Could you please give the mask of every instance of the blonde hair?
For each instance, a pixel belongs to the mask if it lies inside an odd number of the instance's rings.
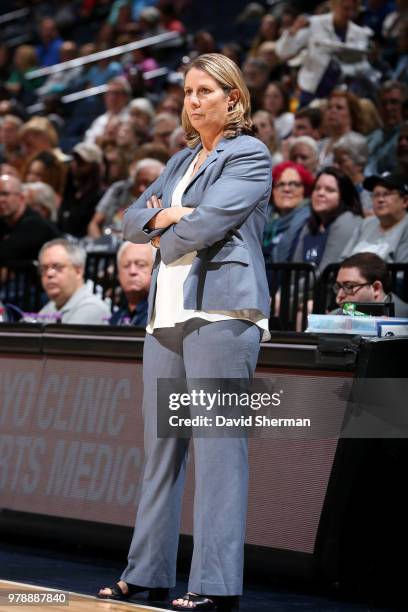
[[[199,56],[190,63],[187,69],[186,74],[193,68],[206,72],[209,76],[213,78],[226,94],[236,88],[239,92],[239,98],[235,103],[232,109],[228,111],[224,128],[224,138],[232,138],[241,133],[252,133],[250,95],[242,74],[236,63],[224,55],[217,53],[207,53]],[[182,125],[185,131],[187,146],[194,147],[200,142],[200,135],[193,127],[190,122],[185,108],[183,108],[182,115]]]
[[[360,98],[359,103],[362,111],[362,115],[359,132],[365,135],[369,134],[376,129],[382,126],[382,121],[379,113],[374,103],[371,99],[365,98]]]
[[[56,130],[53,126],[51,122],[45,117],[38,116],[34,116],[21,126],[20,131],[20,136],[23,136],[28,131],[44,134],[48,139],[50,144],[52,148],[58,146],[58,135]]]
[[[15,52],[15,56],[18,55],[22,65],[24,69],[31,68],[36,66],[38,61],[36,48],[33,46],[25,44],[18,46]]]

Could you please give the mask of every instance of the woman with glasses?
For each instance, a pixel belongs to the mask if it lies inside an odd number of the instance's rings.
[[[264,232],[263,251],[266,262],[290,261],[294,251],[299,234],[310,215],[309,197],[313,183],[313,177],[302,165],[287,161],[279,164],[273,168],[272,175],[273,179],[272,202],[272,207],[270,216]]]
[[[302,261],[315,264],[322,271],[328,264],[340,261],[340,255],[355,228],[361,226],[363,213],[359,196],[350,178],[338,169],[330,166],[321,171],[317,176],[312,189],[311,200],[311,214],[307,224],[301,230],[292,261]]]
[[[370,176],[362,183],[365,189],[372,192],[372,196],[374,216],[366,218],[361,226],[357,227],[342,253],[342,259],[355,253],[366,251],[375,253],[388,262],[408,262],[408,217],[407,213],[408,199],[408,182],[405,175],[397,173],[385,173],[380,176]]]

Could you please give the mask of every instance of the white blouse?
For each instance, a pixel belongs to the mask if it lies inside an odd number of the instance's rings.
[[[268,327],[268,321],[259,310],[251,309],[228,311],[210,311],[188,310],[184,308],[183,299],[183,289],[184,283],[189,273],[194,259],[198,251],[193,251],[186,254],[169,264],[161,262],[158,269],[156,296],[152,316],[146,328],[147,333],[153,333],[154,329],[173,327],[177,324],[193,318],[199,318],[212,322],[234,319],[249,320],[263,330],[262,342],[271,338]],[[194,167],[197,161],[197,155],[191,163],[185,174],[176,185],[173,193],[171,206],[181,206],[182,196],[193,175]]]

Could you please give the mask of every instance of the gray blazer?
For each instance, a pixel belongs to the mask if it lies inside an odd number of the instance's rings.
[[[192,149],[186,148],[171,158],[162,174],[124,214],[124,239],[137,243],[146,243],[154,237],[161,234],[160,249],[154,265],[150,290],[148,321],[151,316],[156,290],[157,277],[160,261],[169,264],[189,252],[196,250],[197,254],[184,285],[184,308],[209,311],[220,310],[259,309],[267,318],[269,314],[269,294],[261,245],[272,181],[271,174],[271,160],[268,150],[261,141],[251,136],[242,135],[231,139],[222,139],[189,183],[182,198],[182,206],[196,208],[194,212],[165,230],[150,231],[146,225],[158,213],[157,209],[146,208],[146,201],[154,194],[161,198],[163,207],[169,207],[175,187],[202,146]]]

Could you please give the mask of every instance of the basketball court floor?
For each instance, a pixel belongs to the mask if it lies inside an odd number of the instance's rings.
[[[113,555],[96,553],[92,550],[77,548],[71,550],[57,544],[53,547],[17,542],[12,538],[4,539],[0,537],[0,612],[34,612],[39,609],[48,612],[142,612],[167,610],[172,609],[170,605],[156,603],[149,605],[146,599],[133,599],[129,602],[118,602],[111,600],[98,600],[95,595],[101,587],[114,583],[119,577],[126,560]],[[285,586],[279,583],[273,584],[249,575],[245,580],[245,592],[240,604],[240,612],[389,612],[396,608],[359,601],[341,599],[333,593],[322,593],[306,587]],[[187,591],[187,576],[181,567],[176,587],[170,593],[172,599]],[[27,597],[30,595],[44,598],[47,594],[65,595],[65,601],[58,599],[50,602],[29,604]],[[18,593],[20,602],[15,601]],[[9,601],[14,594],[14,602]],[[22,598],[23,593],[27,599]]]

